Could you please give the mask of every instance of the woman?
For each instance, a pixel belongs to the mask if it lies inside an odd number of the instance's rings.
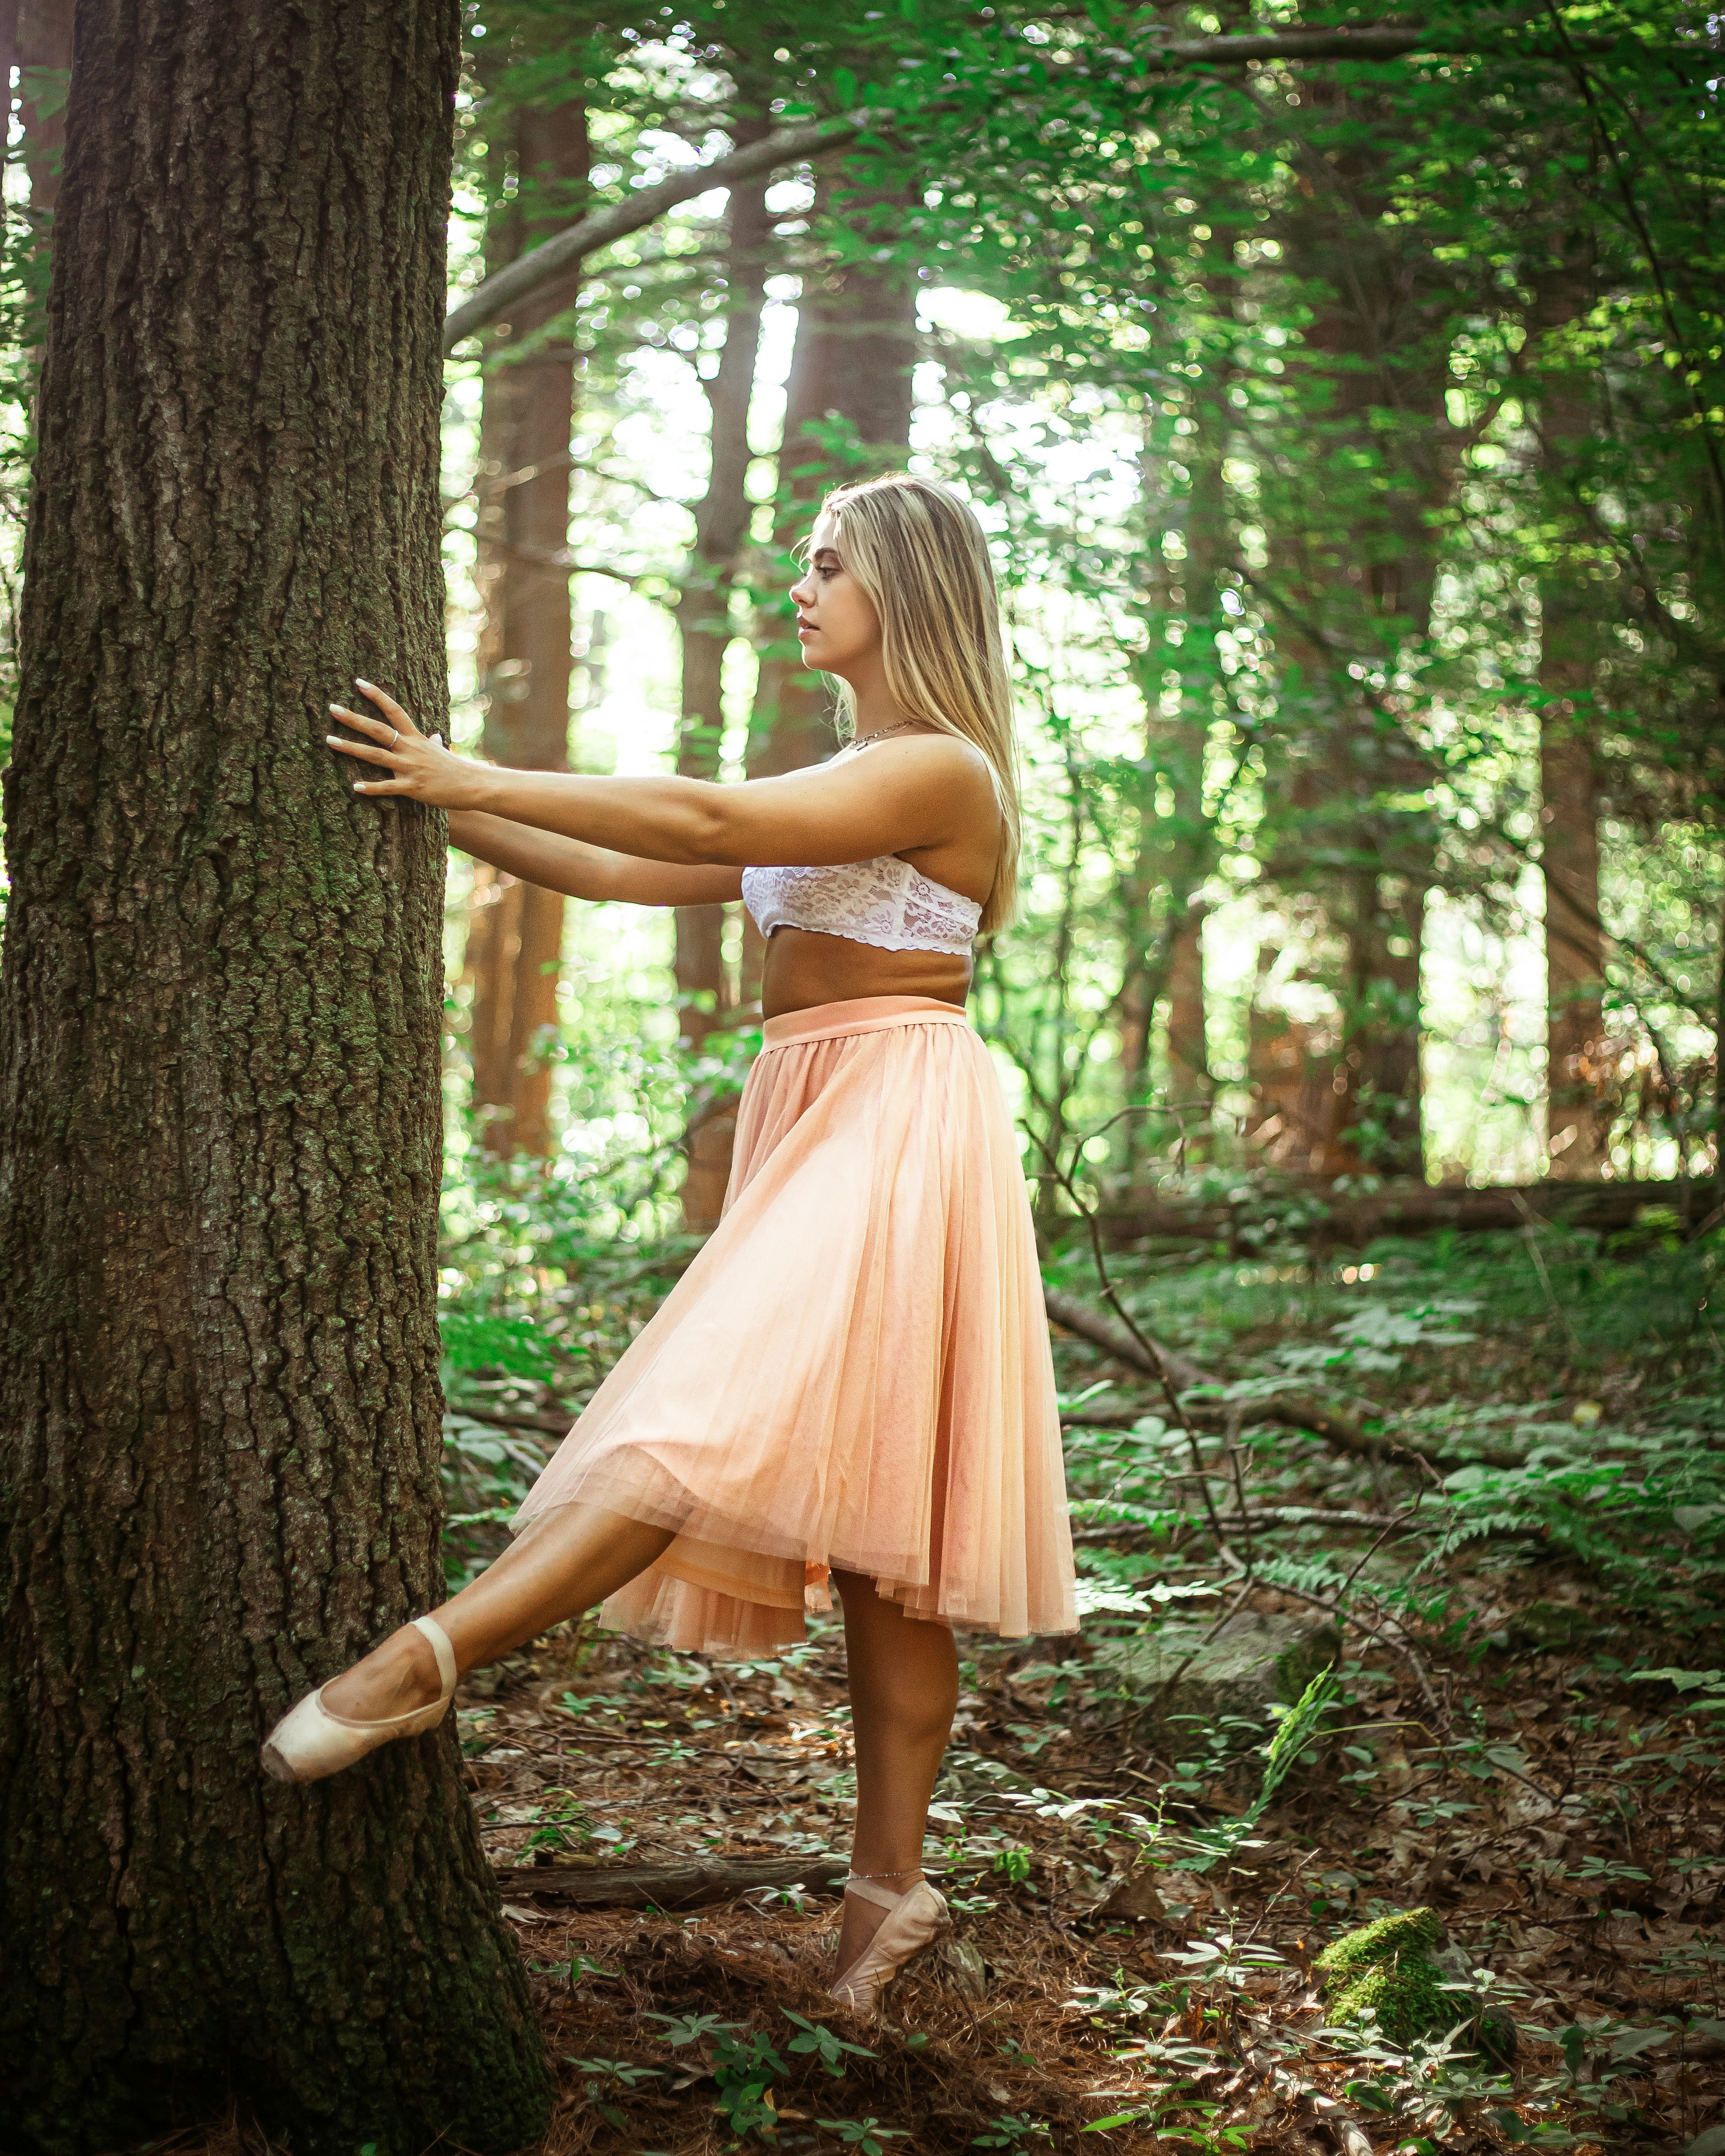
[[[603,1600],[602,1622],[680,1647],[752,1656],[796,1640],[830,1570],[844,1604],[859,1795],[834,1995],[866,2015],[891,1975],[945,1926],[946,1905],[920,1871],[927,1809],[957,1702],[956,1621],[1013,1635],[1073,1630],[1072,1565],[1053,1380],[1034,1244],[1014,1136],[986,1050],[963,1016],[973,937],[1012,915],[1019,815],[1009,688],[986,542],[970,511],[937,486],[898,475],[838,490],[823,506],[793,600],[805,662],[838,678],[852,738],[822,767],[728,787],[678,778],[610,779],[490,768],[454,756],[378,689],[359,684],[380,716],[331,707],[362,740],[328,737],[340,752],[377,768],[355,790],[447,808],[451,842],[516,876],[585,899],[675,906],[745,900],[766,937],[763,1049],[744,1091],[725,1217],[691,1267],[604,1382],[521,1506],[512,1548],[437,1613],[416,1620],[292,1711],[264,1745],[264,1765],[281,1779],[311,1780],[440,1719],[458,1677]]]

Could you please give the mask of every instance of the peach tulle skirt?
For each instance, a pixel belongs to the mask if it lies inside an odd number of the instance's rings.
[[[827,1568],[865,1574],[914,1615],[1017,1635],[1076,1630],[1072,1554],[1053,1373],[1029,1213],[1014,1129],[986,1047],[959,1010],[926,998],[884,997],[830,1004],[769,1020],[739,1109],[732,1171],[721,1222],[671,1294],[608,1375],[524,1502],[515,1529],[573,1500],[676,1530],[665,1556],[603,1605],[601,1623],[659,1642],[733,1657],[772,1652],[804,1636],[804,1607],[824,1608]]]

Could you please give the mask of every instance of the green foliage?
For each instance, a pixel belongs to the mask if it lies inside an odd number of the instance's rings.
[[[669,13],[482,0],[461,193],[475,231],[558,207],[509,145],[516,111],[579,93],[593,116],[598,203],[626,197],[669,134],[695,142],[770,114],[873,112],[880,120],[775,248],[774,273],[883,262],[999,303],[993,330],[928,329],[924,462],[969,488],[990,525],[1013,615],[1029,752],[1026,919],[984,952],[975,1008],[1020,1085],[1026,1120],[1049,1144],[1130,1109],[1086,1151],[1080,1178],[1101,1196],[1168,1173],[1311,1163],[1312,1101],[1264,1097],[1270,1048],[1343,1109],[1326,1158],[1351,1173],[1534,1170],[1540,1028],[1507,986],[1543,837],[1539,734],[1577,726],[1599,775],[1604,816],[1604,1024],[1594,1083],[1619,1170],[1707,1163],[1724,780],[1715,713],[1725,552],[1714,84],[1698,63],[1713,33],[1696,0],[1621,0],[1489,23],[1459,5],[1425,13],[1430,48],[1386,61],[1193,69],[1166,65],[1165,35],[1209,19],[1098,5],[1076,17],[1028,8],[752,8],[701,0]],[[542,332],[578,342],[584,362],[579,554],[655,597],[676,588],[684,532],[643,539],[643,491],[666,512],[660,470],[627,448],[659,359],[711,370],[731,296],[722,227],[694,207],[587,263],[580,303]],[[851,470],[855,425],[839,414],[756,487],[755,558],[729,596],[732,626],[768,654],[782,642],[781,502],[793,469]],[[1182,937],[1201,917],[1211,958],[1205,1069],[1178,1067],[1163,1025]],[[615,1177],[630,1220],[675,1185],[675,1153]],[[571,1105],[629,1026],[569,1038]],[[1343,1342],[1360,1373],[1399,1344]]]
[[[460,1373],[492,1368],[532,1378],[546,1378],[552,1374],[556,1366],[544,1341],[529,1319],[492,1317],[452,1307],[440,1314],[439,1327],[445,1360],[453,1372]]]

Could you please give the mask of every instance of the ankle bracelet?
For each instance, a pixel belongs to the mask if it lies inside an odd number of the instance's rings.
[[[922,1875],[922,1866],[901,1868],[877,1874],[863,1874],[852,1869],[847,1876],[851,1878],[875,1881]]]

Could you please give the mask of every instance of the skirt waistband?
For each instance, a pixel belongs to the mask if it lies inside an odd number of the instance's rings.
[[[898,1026],[931,1022],[969,1027],[970,1021],[963,1010],[932,998],[901,995],[858,998],[819,1005],[766,1019],[763,1029],[763,1052],[819,1040],[869,1033]]]

